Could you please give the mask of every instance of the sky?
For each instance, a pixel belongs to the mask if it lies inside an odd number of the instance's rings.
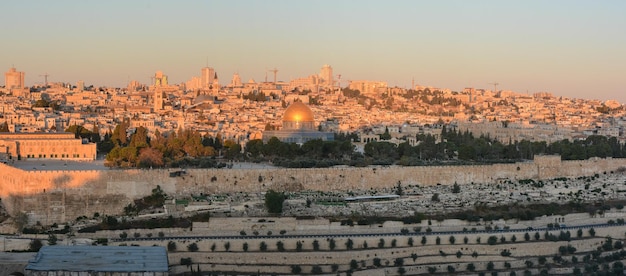
[[[614,99],[626,104],[626,1],[616,0],[594,1],[561,0],[495,1],[468,0],[416,1],[318,0],[302,1],[280,0],[185,1],[113,0],[102,1],[82,0],[4,1],[1,6],[1,25],[0,70],[5,72],[13,66],[26,73],[26,85],[42,84],[46,73],[50,82],[75,82],[82,79],[87,84],[123,87],[132,79],[146,84],[158,69],[163,71],[172,83],[180,83],[200,74],[200,69],[207,65],[216,69],[221,84],[229,83],[234,72],[238,72],[243,80],[263,81],[267,72],[268,80],[273,80],[273,73],[266,71],[277,67],[279,80],[285,81],[318,73],[324,64],[332,65],[335,75],[341,74],[344,87],[348,80],[370,80],[387,81],[388,85],[409,88],[414,78],[415,84],[460,90],[466,87],[492,89],[495,81],[499,89],[523,93],[550,92],[557,96],[603,100]]]

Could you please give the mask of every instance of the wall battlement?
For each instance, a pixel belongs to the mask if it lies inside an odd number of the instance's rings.
[[[575,177],[592,175],[598,173],[614,171],[621,167],[626,167],[626,159],[602,159],[596,158],[580,161],[561,161],[559,156],[537,156],[534,161],[505,164],[456,166],[380,167],[353,168],[355,167],[299,169],[268,168],[258,169],[188,169],[185,174],[173,177],[169,176],[174,169],[133,170],[39,171],[25,171],[0,163],[1,176],[0,196],[9,214],[15,215],[21,212],[27,213],[31,221],[51,224],[55,222],[60,223],[82,216],[92,217],[95,212],[102,214],[118,214],[135,199],[150,195],[152,189],[158,185],[169,195],[180,197],[192,195],[243,192],[257,193],[271,189],[289,191],[300,191],[305,190],[346,192],[344,191],[392,188],[399,182],[405,185],[418,185],[423,186],[480,183],[495,183],[503,179],[551,179],[559,177]]]

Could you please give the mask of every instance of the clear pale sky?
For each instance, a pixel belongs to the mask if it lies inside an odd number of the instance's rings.
[[[50,73],[49,81],[83,81],[87,84],[125,86],[129,79],[147,83],[156,70],[162,70],[173,83],[185,82],[207,64],[216,70],[222,84],[230,82],[233,72],[239,72],[244,82],[253,77],[257,82],[264,79],[266,69],[278,68],[278,80],[286,80],[316,74],[324,64],[329,64],[344,80],[383,80],[391,86],[410,87],[412,77],[416,84],[461,90],[465,87],[494,88],[488,84],[497,81],[500,89],[532,93],[545,90],[559,96],[606,100],[615,99],[626,104],[626,1],[555,1],[346,1],[290,1],[150,1],[146,0],[100,1],[4,1],[1,5],[0,28],[0,70],[6,72],[12,65],[26,73],[26,84],[44,83],[41,74]]]

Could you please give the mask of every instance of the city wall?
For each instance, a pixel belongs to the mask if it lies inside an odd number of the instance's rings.
[[[40,221],[45,224],[58,223],[75,219],[80,216],[92,217],[96,212],[102,214],[118,214],[134,200],[151,194],[151,190],[158,185],[169,195],[184,197],[192,195],[243,192],[263,192],[269,189],[288,191],[312,190],[321,191],[341,191],[393,188],[399,182],[403,185],[444,185],[478,183],[494,183],[506,179],[550,179],[558,177],[566,177],[570,178],[614,171],[621,167],[626,167],[626,159],[593,159],[581,161],[561,161],[559,156],[537,156],[533,162],[471,166],[380,167],[355,168],[351,167],[338,168],[288,169],[275,168],[265,169],[189,169],[179,176],[169,176],[173,169],[144,170],[45,171],[25,171],[0,163],[0,197],[10,215],[16,215],[23,211],[28,215],[30,222]]]

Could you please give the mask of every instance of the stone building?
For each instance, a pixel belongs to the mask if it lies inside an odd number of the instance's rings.
[[[54,159],[77,160],[96,160],[96,144],[87,142],[84,140],[75,138],[75,133],[0,133],[0,159],[11,160],[16,159],[20,160],[27,159]]]
[[[85,275],[86,276],[97,275],[120,276],[136,275],[149,276],[165,276],[169,275],[167,252],[164,247],[106,246],[47,246],[42,247],[34,259],[29,261],[25,269],[25,275],[30,276],[46,276],[50,275],[61,276]]]

